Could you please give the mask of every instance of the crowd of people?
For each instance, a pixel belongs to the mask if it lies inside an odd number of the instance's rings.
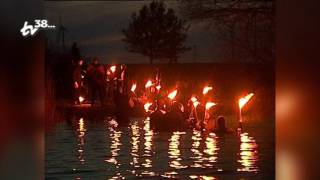
[[[124,119],[123,114],[125,114],[124,108],[128,105],[131,109],[140,108],[138,109],[144,108],[147,113],[150,117],[152,127],[162,127],[165,129],[175,128],[176,125],[182,128],[187,128],[189,127],[201,129],[213,129],[217,132],[231,132],[226,126],[224,117],[220,116],[217,118],[211,116],[205,104],[205,99],[200,103],[195,97],[195,102],[189,99],[185,107],[182,103],[175,100],[177,89],[173,97],[170,96],[174,91],[170,93],[160,85],[160,74],[158,70],[154,81],[149,80],[141,92],[140,93],[136,91],[136,83],[133,84],[129,92],[127,90],[126,65],[104,65],[99,62],[98,58],[94,58],[90,64],[86,65],[83,59],[79,59],[77,62],[73,72],[74,90],[74,104],[88,103],[92,105],[99,104],[103,107],[109,103],[113,103],[118,107],[115,113],[120,119]],[[122,98],[127,94],[131,98]]]
[[[221,116],[216,116],[210,108],[216,104],[211,102],[206,95],[200,95],[197,99],[195,95],[191,98],[184,101],[183,94],[185,95],[177,86],[174,91],[168,92],[167,88],[161,86],[159,73],[156,73],[156,78],[148,80],[144,86],[138,90],[136,89],[137,85],[135,82],[132,86],[130,94],[129,103],[130,107],[134,110],[139,110],[144,109],[146,114],[150,119],[150,127],[157,131],[172,131],[189,129],[193,129],[213,131],[219,133],[229,133],[233,131],[227,127],[225,117]],[[178,91],[179,91],[181,96],[177,97]],[[214,105],[209,107],[210,103]]]
[[[123,82],[124,80],[125,66],[123,65],[116,66],[116,65],[111,66],[107,65],[104,65],[100,63],[98,58],[93,58],[92,62],[85,67],[84,59],[80,59],[78,60],[73,72],[74,90],[74,104],[80,104],[84,101],[92,105],[99,104],[104,107],[107,103],[111,103],[115,100],[113,98],[115,93],[119,92],[122,93],[125,87]]]

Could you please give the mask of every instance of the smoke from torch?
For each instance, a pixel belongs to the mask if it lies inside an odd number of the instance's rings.
[[[203,88],[203,93],[202,91],[203,95],[204,95],[208,93],[209,91],[213,89],[212,87],[208,86],[207,86]]]

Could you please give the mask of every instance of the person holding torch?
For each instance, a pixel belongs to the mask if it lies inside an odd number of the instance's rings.
[[[81,75],[83,63],[84,62],[83,59],[80,59],[77,63],[76,67],[74,69],[73,73],[74,89],[74,96],[75,104],[80,104],[81,98],[80,99],[81,95],[82,79],[82,73]]]

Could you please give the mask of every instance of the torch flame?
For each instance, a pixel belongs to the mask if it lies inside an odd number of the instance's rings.
[[[194,103],[197,101],[197,98],[193,96],[192,96],[190,100]]]
[[[203,93],[202,91],[203,95],[204,95],[208,93],[209,91],[213,89],[213,88],[209,86],[205,86],[203,89]]]
[[[167,112],[163,110],[161,110],[160,111],[162,114],[166,114]]]
[[[156,88],[159,92],[161,88],[161,87],[160,83],[159,85],[156,86]]]
[[[206,110],[208,110],[212,107],[216,105],[216,103],[212,102],[207,102],[206,105]]]
[[[114,65],[110,67],[111,72],[114,73],[116,70],[116,66]]]
[[[196,108],[200,103],[198,101],[194,101],[196,102],[193,102],[193,106]]]
[[[134,93],[136,89],[137,85],[138,84],[134,83],[131,88],[131,91]]]
[[[249,94],[244,97],[240,98],[238,104],[239,104],[239,108],[242,109],[243,106],[251,99],[254,94],[252,93]]]
[[[79,101],[81,104],[84,100],[85,99],[81,96],[79,96]]]
[[[144,108],[146,112],[149,112],[149,109],[152,104],[153,103],[148,102],[144,104]]]
[[[149,79],[145,85],[145,88],[148,88],[152,86],[152,81],[150,80]]]
[[[176,97],[177,93],[177,89],[168,94],[168,98],[172,100]]]

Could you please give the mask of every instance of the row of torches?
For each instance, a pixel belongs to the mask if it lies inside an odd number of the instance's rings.
[[[242,115],[242,109],[247,103],[254,95],[253,93],[249,93],[249,94],[243,97],[242,97],[238,100],[239,112],[239,128],[242,128],[242,124],[243,120]],[[208,111],[213,107],[217,105],[217,103],[209,101],[205,103],[205,114],[204,119],[208,119],[209,114]],[[193,106],[190,116],[194,111],[196,116],[197,115],[196,110],[197,106],[201,104],[198,99],[194,96],[193,95],[190,99],[193,105]],[[161,87],[160,83],[155,84],[150,80],[148,80],[145,85],[145,88],[148,89],[154,86],[158,93],[159,92],[160,92]],[[167,95],[168,99],[172,102],[174,102],[174,100],[178,92],[178,89],[175,89]],[[107,75],[111,76],[110,75],[115,73],[116,69],[116,65],[113,65],[109,67],[107,71]],[[153,104],[154,103],[148,101],[144,103],[144,108],[146,112],[150,112],[150,108]],[[203,89],[202,94],[205,95],[210,91],[213,90],[213,86],[205,86]],[[130,90],[135,94],[135,91],[137,87],[137,83],[133,83]],[[81,96],[79,96],[79,101],[81,104],[84,100],[85,99]]]
[[[242,115],[242,109],[247,103],[254,95],[254,93],[250,93],[245,96],[240,98],[239,98],[238,102],[239,110],[239,129],[241,129],[243,120]],[[217,103],[209,101],[205,103],[204,119],[209,119],[209,115],[208,111],[213,107],[217,105]],[[196,116],[197,115],[196,108],[197,110],[197,106],[201,104],[199,100],[194,96],[193,95],[190,99],[190,102],[191,100],[193,106],[190,115],[190,117],[193,112]],[[176,89],[169,93],[168,93],[167,97],[171,102],[175,102],[174,100],[178,92],[178,89]],[[158,92],[159,92],[161,88],[160,84],[157,85],[153,84],[151,80],[148,80],[145,85],[146,89],[150,88],[154,85]],[[143,106],[145,111],[148,113],[149,112],[153,112],[149,109],[153,104],[152,102],[148,101],[146,102],[145,102]],[[203,96],[204,95],[208,94],[208,92],[213,90],[213,86],[205,86],[202,91]],[[135,94],[135,91],[137,87],[137,83],[133,83],[131,87],[131,92]],[[161,111],[164,113],[166,112]]]

